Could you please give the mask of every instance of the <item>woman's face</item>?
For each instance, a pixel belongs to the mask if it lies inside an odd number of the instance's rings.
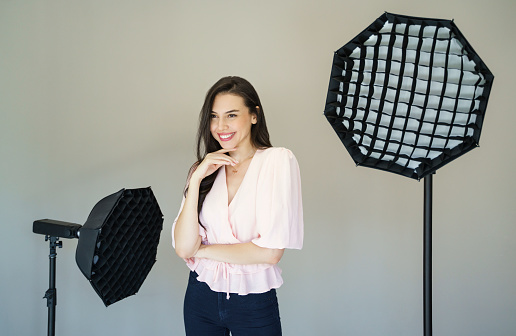
[[[250,113],[249,108],[245,105],[244,100],[241,96],[225,93],[220,93],[215,97],[212,108],[211,117],[210,130],[213,137],[218,141],[222,148],[226,149],[237,148],[245,148],[251,145],[251,126],[257,122],[256,114]]]

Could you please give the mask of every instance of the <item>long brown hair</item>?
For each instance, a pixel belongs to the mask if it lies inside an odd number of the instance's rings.
[[[262,106],[258,94],[252,85],[246,80],[240,77],[232,76],[222,78],[213,85],[207,92],[199,117],[199,125],[197,135],[197,160],[190,169],[189,176],[202,161],[207,154],[221,149],[219,142],[212,136],[210,128],[212,108],[215,97],[219,94],[233,94],[242,97],[246,106],[250,112],[256,115],[257,122],[251,126],[251,142],[254,147],[258,149],[263,149],[272,147],[270,141]],[[198,209],[198,214],[200,214],[204,200],[211,189],[216,178],[217,172],[214,173],[204,178],[201,182],[199,192]],[[188,188],[184,191],[186,196]],[[200,223],[202,227],[206,229],[202,223]]]

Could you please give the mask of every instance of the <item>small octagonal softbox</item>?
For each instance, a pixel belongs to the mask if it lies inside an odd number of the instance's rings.
[[[87,220],[80,230],[80,236],[76,252],[76,261],[81,271],[87,278],[106,306],[116,302],[126,297],[137,293],[139,289],[155,262],[160,233],[162,229],[163,217],[158,204],[150,188],[144,189],[124,189],[99,201],[92,210]]]
[[[137,293],[155,262],[159,240],[163,222],[163,215],[150,187],[137,189],[123,189],[118,192],[104,198],[95,205],[83,226],[77,224],[46,219],[34,221],[33,232],[46,235],[46,240],[50,240],[50,287],[45,296],[49,310],[49,335],[54,335],[56,295],[55,282],[55,269],[56,247],[61,247],[62,243],[58,238],[79,238],[76,254],[77,264],[105,305],[108,306],[127,297]]]

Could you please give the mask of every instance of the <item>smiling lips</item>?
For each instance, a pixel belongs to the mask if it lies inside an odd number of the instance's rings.
[[[219,137],[221,141],[228,141],[232,139],[235,133],[235,132],[231,133],[218,133]]]

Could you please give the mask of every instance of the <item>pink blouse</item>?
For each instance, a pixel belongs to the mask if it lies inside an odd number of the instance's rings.
[[[206,230],[199,226],[199,233],[204,244],[231,244],[251,242],[261,247],[281,249],[286,248],[301,249],[303,242],[303,216],[300,173],[296,159],[290,150],[278,146],[257,151],[252,159],[239,188],[229,206],[225,169],[219,169],[211,191],[207,194],[199,217]],[[239,294],[262,293],[274,288],[279,288],[282,284],[281,270],[278,265],[264,264],[239,265],[200,258],[186,259],[187,266],[198,274],[198,280],[207,283],[213,291]],[[175,248],[174,231],[177,216],[172,228],[172,243]],[[179,212],[181,212],[184,202],[184,198]]]

